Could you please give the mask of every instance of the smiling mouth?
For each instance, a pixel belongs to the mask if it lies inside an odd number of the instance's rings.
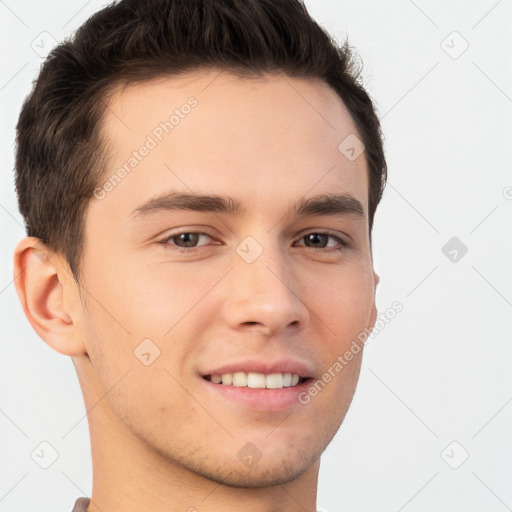
[[[301,384],[309,379],[309,377],[303,377],[297,374],[287,373],[277,373],[267,374],[255,372],[236,372],[219,375],[204,375],[202,378],[216,384],[227,386],[257,389],[280,389],[288,387],[294,387]]]

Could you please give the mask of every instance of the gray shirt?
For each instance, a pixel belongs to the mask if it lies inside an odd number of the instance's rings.
[[[90,502],[90,499],[85,497],[81,497],[76,500],[74,507],[71,512],[87,512],[87,508]],[[323,511],[319,511],[317,512],[321,512]]]
[[[87,508],[90,502],[90,499],[86,497],[81,497],[76,500],[73,510],[72,508],[72,512],[87,512]]]

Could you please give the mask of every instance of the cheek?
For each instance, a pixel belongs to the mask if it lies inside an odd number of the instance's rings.
[[[142,262],[137,258],[126,262],[119,260],[115,265],[112,257],[106,254],[104,258],[98,257],[95,261],[102,261],[101,265],[90,265],[87,269],[87,281],[84,285],[87,290],[86,297],[90,307],[90,316],[102,331],[114,333],[108,336],[123,337],[129,336],[133,344],[146,338],[158,340],[161,344],[188,314],[194,315],[194,310],[229,267],[224,270],[222,266],[203,268],[206,266],[190,266],[166,264],[160,261],[156,264],[149,264]]]
[[[315,322],[325,335],[316,339],[323,357],[323,374],[319,379],[323,382],[317,385],[317,390],[311,391],[315,397],[318,392],[317,407],[328,409],[331,426],[339,426],[340,418],[343,418],[351,402],[358,380],[364,347],[358,340],[358,336],[366,331],[370,322],[374,299],[373,271],[370,267],[356,263],[340,266],[323,280],[323,292],[318,291],[311,300],[311,307],[319,317]]]
[[[187,359],[187,344],[180,344],[180,339],[186,334],[177,330],[166,337],[142,334],[150,330],[149,327],[127,333],[101,306],[95,304],[87,312],[83,333],[87,341],[87,351],[94,370],[94,378],[98,380],[101,388],[101,395],[107,398],[111,409],[128,425],[134,428],[145,422],[144,418],[149,418],[158,425],[164,420],[168,411],[177,410],[187,411],[187,403],[191,399],[180,383],[185,382],[185,376],[191,369]],[[156,331],[162,331],[160,326]]]
[[[331,343],[339,350],[356,338],[358,334],[367,328],[371,318],[372,309],[374,305],[374,296],[373,277],[371,269],[355,264],[338,267],[335,272],[331,272],[319,280],[317,275],[315,281],[317,285],[310,293],[310,307],[318,317],[316,321],[323,323]],[[315,316],[311,320],[315,322]]]

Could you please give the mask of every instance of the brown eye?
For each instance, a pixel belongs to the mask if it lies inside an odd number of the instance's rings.
[[[337,236],[329,233],[316,232],[312,232],[302,237],[301,240],[304,240],[304,245],[309,248],[320,249],[340,249],[347,246],[347,244],[344,240]],[[331,244],[329,239],[331,239],[335,242]]]
[[[211,238],[206,233],[194,232],[183,232],[176,234],[172,235],[161,242],[163,244],[167,246],[174,246],[179,249],[194,248],[198,247],[205,244],[198,245],[199,240],[203,237]]]
[[[327,246],[329,235],[322,234],[318,233],[312,233],[304,236],[305,244],[307,247],[322,248],[328,247]]]

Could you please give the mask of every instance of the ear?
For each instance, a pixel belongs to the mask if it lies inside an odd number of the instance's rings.
[[[368,327],[371,331],[373,328],[375,324],[377,318],[378,312],[376,306],[376,302],[375,298],[376,292],[377,287],[380,281],[380,276],[374,271],[373,270],[374,284],[374,293],[372,309],[370,319],[370,323]]]
[[[79,324],[82,308],[78,287],[73,277],[65,258],[51,250],[36,237],[25,237],[16,247],[14,254],[14,281],[17,293],[25,314],[30,323],[39,336],[50,346],[58,352],[70,356],[86,353],[85,345],[80,336]]]

